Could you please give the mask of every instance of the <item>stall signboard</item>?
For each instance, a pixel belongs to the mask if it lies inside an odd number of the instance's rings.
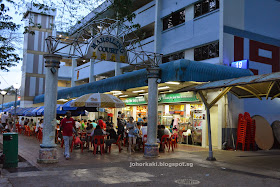
[[[199,100],[193,92],[186,92],[182,93],[178,93],[164,94],[158,96],[158,103],[171,103],[188,102],[198,102]],[[137,97],[138,98],[132,97],[134,98],[128,98],[123,100],[123,102],[127,105],[141,105],[146,104],[148,103],[147,98],[148,97],[141,97],[143,98]]]
[[[91,45],[89,45],[88,51],[86,57],[86,58],[99,60],[104,61],[110,61],[117,62],[128,63],[128,58],[127,51],[123,42],[118,38],[112,35],[100,35],[92,40]]]
[[[181,93],[177,93],[165,94],[159,95],[159,103],[170,103],[187,102],[198,102],[199,100],[193,92],[185,92]]]

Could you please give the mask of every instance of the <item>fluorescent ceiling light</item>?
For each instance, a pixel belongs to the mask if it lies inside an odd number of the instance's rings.
[[[143,98],[145,97],[139,96],[134,98],[140,98],[138,99]]]
[[[147,95],[148,95],[148,93],[142,93],[138,95],[144,95],[142,96]]]
[[[124,93],[120,92],[117,92],[112,95],[122,95]]]
[[[165,86],[163,87],[159,87],[158,90],[162,90],[170,88],[169,86]]]
[[[131,91],[134,93],[146,92],[144,91],[146,90],[139,90],[135,91]]]
[[[179,85],[181,83],[177,82],[169,81],[170,82],[166,82],[164,83],[170,84]]]
[[[65,99],[60,99],[57,101],[60,101],[65,102],[69,100]]]
[[[173,92],[173,90],[169,90],[168,92]]]
[[[118,96],[121,97],[127,97],[129,95],[120,95],[122,96]]]
[[[114,90],[110,92],[114,93],[121,93],[121,91],[117,90]]]

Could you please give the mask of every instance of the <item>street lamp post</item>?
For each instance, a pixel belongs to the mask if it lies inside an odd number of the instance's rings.
[[[3,107],[4,101],[4,97],[7,93],[7,92],[3,90],[2,92],[1,90],[1,95],[3,96],[2,99],[2,113],[3,111]]]
[[[20,85],[18,84],[13,85],[14,88],[16,93],[15,94],[15,107],[14,105],[15,109],[15,116],[16,116],[17,102],[17,94],[18,90],[20,87]],[[16,132],[16,124],[14,120],[13,131],[14,132]]]

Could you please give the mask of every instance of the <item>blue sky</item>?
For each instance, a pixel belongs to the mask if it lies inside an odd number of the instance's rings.
[[[0,89],[3,89],[8,87],[17,83],[21,85],[21,75],[22,77],[21,70],[22,62],[20,62],[16,67],[12,67],[9,72],[6,72],[0,71]],[[16,15],[15,10],[11,5],[10,9],[9,14],[12,18],[13,16],[13,21],[18,24],[23,24],[22,18],[22,14],[17,14]],[[60,9],[58,9],[58,15],[56,20],[59,22],[59,19],[60,20],[64,20],[71,19],[69,13],[67,12],[60,12]],[[89,12],[89,10],[83,7],[80,7],[78,12],[79,16],[86,16]],[[22,50],[17,50],[17,52],[22,58],[22,55],[23,41],[18,44],[20,49]],[[50,0],[47,2],[52,2],[62,7],[62,0]],[[32,0],[13,0],[20,5],[21,5],[27,2],[29,2]],[[17,31],[21,36],[23,39],[23,27],[22,27]],[[39,3],[38,2],[42,3],[46,0],[33,0],[33,2]],[[63,18],[58,16],[63,14]],[[24,9],[25,8],[21,8],[22,13]],[[59,23],[55,23],[58,25],[59,25]],[[66,1],[68,0],[64,0],[64,2]],[[93,1],[90,2],[93,3]]]

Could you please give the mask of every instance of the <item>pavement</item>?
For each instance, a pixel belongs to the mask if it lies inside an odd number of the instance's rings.
[[[117,147],[113,144],[111,153],[103,155],[98,154],[94,156],[91,148],[82,152],[78,149],[72,151],[70,160],[66,160],[63,156],[63,149],[59,146],[57,147],[59,163],[53,164],[38,164],[37,161],[39,150],[39,143],[35,137],[28,137],[23,135],[19,135],[19,152],[20,160],[18,169],[1,170],[0,186],[8,187],[12,186],[17,187],[34,186],[38,187],[45,186],[71,186],[75,187],[80,186],[105,186],[109,185],[116,186],[280,186],[280,150],[258,151],[251,152],[235,151],[214,150],[214,155],[217,161],[205,161],[208,154],[208,150],[199,146],[185,145],[178,145],[174,152],[171,151],[160,154],[159,158],[148,159],[143,156],[143,152],[137,152],[130,155],[124,146],[120,154]],[[0,144],[2,141],[2,136],[0,136]]]

